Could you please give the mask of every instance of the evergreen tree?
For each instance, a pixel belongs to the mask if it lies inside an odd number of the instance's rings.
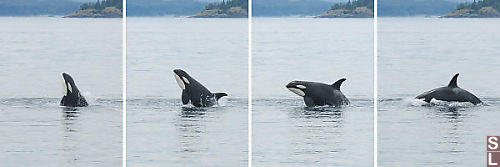
[[[348,0],[348,2],[342,3],[337,3],[331,6],[331,9],[334,10],[341,9],[354,10],[359,7],[366,7],[373,10],[373,4],[374,6],[373,0],[352,0],[354,1]]]
[[[240,7],[244,9],[248,9],[248,1],[246,0],[223,0],[222,2],[218,3],[210,3],[205,6],[205,9],[208,10],[217,9],[225,11],[230,9],[232,7]]]
[[[457,10],[464,9],[479,10],[484,7],[492,7],[495,9],[500,12],[500,0],[479,0],[477,1],[475,0],[471,3],[462,3],[458,5],[457,6],[456,8]]]
[[[102,10],[108,7],[115,7],[121,10],[122,8],[123,10],[123,1],[121,0],[101,0],[103,1],[97,0],[98,1],[94,3],[90,3],[92,2],[82,4],[79,9],[81,10],[94,9],[98,10]]]

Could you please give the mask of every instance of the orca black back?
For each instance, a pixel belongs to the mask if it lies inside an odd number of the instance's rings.
[[[469,102],[475,105],[482,103],[482,101],[477,97],[473,94],[464,89],[460,88],[457,83],[458,78],[459,74],[457,73],[452,78],[447,86],[434,89],[423,93],[417,96],[416,99],[420,99],[428,103],[433,99],[451,102]]]

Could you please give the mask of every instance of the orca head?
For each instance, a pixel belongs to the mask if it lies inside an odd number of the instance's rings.
[[[65,73],[62,74],[63,93],[64,96],[69,96],[73,95],[77,96],[77,95],[79,92],[75,84],[73,79],[69,74]]]
[[[174,77],[176,80],[179,86],[182,90],[185,90],[187,86],[191,84],[192,79],[187,72],[184,71],[180,69],[177,69],[173,70],[174,74],[173,72]]]
[[[304,81],[292,81],[286,85],[286,88],[290,90],[292,92],[300,96],[304,97],[306,94],[307,87],[307,83]]]

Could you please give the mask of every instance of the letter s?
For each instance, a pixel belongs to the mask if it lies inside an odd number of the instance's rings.
[[[489,139],[488,137],[488,141],[489,145],[488,143],[488,148],[492,150],[496,150],[498,148],[498,144],[497,141],[498,141],[497,137],[490,137]]]

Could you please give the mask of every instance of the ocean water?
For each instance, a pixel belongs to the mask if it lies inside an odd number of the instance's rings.
[[[500,89],[496,88],[500,81],[497,76],[500,69],[500,40],[500,29],[493,27],[500,27],[500,19],[454,19],[420,18],[379,18],[379,49],[379,114],[378,118],[379,166],[486,166],[486,136],[499,134],[498,128],[500,124],[496,119],[500,116],[498,112],[500,107]],[[455,73],[461,73],[457,81],[459,86],[473,93],[483,101],[484,105],[474,106],[463,103],[444,103],[440,102],[429,105],[413,99],[417,95],[437,87],[446,86]]]
[[[0,52],[0,80],[3,84],[0,88],[0,160],[0,166],[121,166],[122,141],[121,74],[121,19],[75,19],[32,17],[1,17],[0,22]],[[66,72],[72,75],[78,87],[89,103],[89,107],[68,109],[59,107],[59,103],[62,96],[62,72]]]
[[[373,166],[373,161],[373,32],[373,21],[369,19],[324,19],[302,18],[254,18],[253,23],[253,107],[253,166]],[[343,77],[348,78],[342,85],[341,89],[352,104],[348,106],[338,108],[326,107],[306,108],[302,98],[289,91],[285,86],[288,82],[295,80],[303,80],[321,82],[330,84]]]
[[[246,166],[248,162],[248,88],[248,48],[247,19],[205,19],[160,17],[152,18],[133,18],[128,18],[127,37],[127,90],[128,101],[127,116],[127,156],[128,166]],[[200,109],[189,105],[183,106],[181,102],[181,91],[173,76],[173,71],[176,67],[182,69],[213,92],[225,92],[230,96],[221,98],[218,106]]]

